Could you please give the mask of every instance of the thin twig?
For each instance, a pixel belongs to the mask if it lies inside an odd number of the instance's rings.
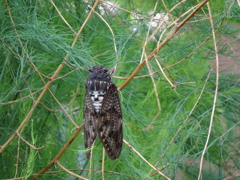
[[[71,30],[75,35],[77,34],[74,30],[69,24],[63,16],[53,1],[54,0],[50,0],[50,1],[55,8],[59,15],[65,23]]]
[[[55,110],[49,108],[42,103],[40,101],[39,105],[40,104],[49,111],[54,113],[64,110],[62,109],[66,109],[69,105],[73,103],[77,96],[79,90],[79,86],[78,86],[74,96],[66,105],[62,106],[62,108]],[[69,114],[67,112],[65,113]],[[66,115],[68,116],[70,115]]]
[[[27,144],[32,148],[36,150],[39,150],[44,148],[44,146],[43,146],[39,148],[35,147],[27,141],[17,132],[15,132],[19,138]]]
[[[20,154],[20,147],[21,141],[19,137],[18,140],[18,145],[17,152],[16,161],[16,165],[15,163],[16,168],[14,176],[15,179],[18,173],[18,171],[20,156],[19,157]]]
[[[132,146],[124,139],[123,138],[123,142],[130,148],[142,159],[153,169],[155,170],[161,175],[165,178],[169,180],[171,179],[169,178],[155,167],[146,160],[137,150],[132,147],[134,146]]]
[[[210,120],[209,124],[208,135],[205,144],[200,161],[199,169],[198,180],[202,179],[202,170],[204,158],[204,156],[206,152],[212,129],[213,124],[213,120],[215,112],[216,105],[217,101],[218,94],[219,76],[219,63],[218,48],[217,46],[215,34],[214,27],[213,19],[211,11],[210,5],[208,2],[207,5],[209,13],[210,21],[212,29],[213,40],[214,46],[216,57],[216,82],[215,93],[213,103],[212,111]]]
[[[89,153],[90,155],[89,160],[90,158],[90,163],[89,168],[92,169],[92,168],[93,164],[92,166],[93,162],[92,159],[93,161],[92,156],[93,158],[94,145],[97,139],[95,139],[94,142],[93,142]],[[89,179],[91,179],[91,175],[92,171],[89,171],[88,175]]]
[[[63,170],[72,175],[79,178],[84,180],[88,180],[88,179],[81,176],[72,172],[66,168],[62,165],[61,165],[59,161],[56,161],[56,164],[62,168]]]
[[[69,114],[58,100],[52,92],[52,91],[49,90],[50,93],[54,99],[60,107],[63,112],[65,113],[68,118],[76,128],[77,127],[79,126],[77,125]]]
[[[146,36],[143,46],[142,50],[141,59],[140,61],[141,63],[144,56],[145,55],[146,57],[146,53],[145,53],[147,48],[146,47],[151,38],[152,37],[149,37],[150,32],[151,28],[151,26],[148,26],[148,30]],[[153,13],[151,14],[153,14],[151,18],[149,23],[151,24],[152,23],[154,14],[156,10],[158,4],[158,0],[157,0],[154,6]]]
[[[135,16],[142,17],[147,19],[151,19],[149,17],[141,15],[142,14],[138,14],[134,12],[130,11],[127,10],[118,6],[112,4],[107,1],[100,0],[101,4],[104,4],[102,3],[107,4],[113,7],[121,10],[129,13]]]
[[[141,178],[140,178],[132,176],[126,174],[118,173],[120,172],[106,171],[106,170],[103,172],[108,173],[124,176],[129,177],[133,179],[143,179]],[[88,171],[101,173],[103,171],[101,170],[87,169],[67,169],[70,171]],[[60,172],[64,172],[64,170],[60,170],[56,171],[47,172],[44,174],[55,174]]]
[[[118,56],[116,42],[115,36],[113,31],[111,27],[107,22],[100,14],[95,11],[93,12],[97,15],[99,16],[97,17],[101,17],[100,18],[108,27],[112,35],[113,41],[114,49],[116,56],[116,61],[118,61]]]
[[[168,165],[164,166],[164,167],[159,170],[162,171],[168,167],[170,166]],[[152,177],[156,175],[157,174],[159,173],[156,172],[148,176]],[[145,179],[147,179],[146,177]]]
[[[164,72],[162,67],[160,63],[159,62],[161,61],[156,61],[158,65],[158,66],[160,69],[160,70],[162,73],[164,77],[168,82],[171,86],[173,88],[175,88],[176,85],[173,85],[173,83],[171,81]],[[167,68],[166,69],[170,76],[170,73]],[[157,59],[156,55],[154,55],[154,58]],[[173,78],[172,77],[172,79],[173,79]]]
[[[23,100],[28,98],[33,95],[37,93],[43,89],[43,87],[38,90],[28,95],[16,100],[5,102],[0,103],[0,105],[10,104]]]
[[[174,18],[172,16],[165,3],[164,0],[161,0],[164,7],[167,13],[167,17],[168,15],[173,22],[174,22]]]
[[[101,171],[102,175],[102,180],[104,180],[104,171],[105,167],[104,169],[105,161],[105,150],[103,146],[102,157],[102,173]]]

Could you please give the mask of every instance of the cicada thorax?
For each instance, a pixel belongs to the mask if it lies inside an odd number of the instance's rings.
[[[91,98],[93,105],[95,113],[98,114],[102,106],[103,99],[109,87],[109,82],[98,80],[91,80],[87,82],[88,92]]]
[[[107,69],[102,66],[95,66],[89,70],[91,73],[88,78],[86,83],[87,91],[87,92],[91,98],[91,100],[92,100],[95,113],[97,114],[99,113],[102,106],[103,99],[111,83],[111,78],[109,74],[107,73],[108,69]]]

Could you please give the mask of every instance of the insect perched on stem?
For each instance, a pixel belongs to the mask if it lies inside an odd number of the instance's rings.
[[[115,160],[119,157],[122,147],[123,136],[122,131],[122,115],[120,102],[116,85],[112,82],[110,76],[113,72],[112,71],[108,72],[108,69],[104,67],[99,65],[100,66],[95,66],[89,69],[90,73],[86,83],[86,91],[84,109],[84,134],[85,148],[91,148],[95,141],[97,134],[100,139],[110,159]],[[91,151],[90,149],[86,154],[88,159],[90,159]]]

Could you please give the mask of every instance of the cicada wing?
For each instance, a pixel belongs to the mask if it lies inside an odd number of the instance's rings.
[[[122,120],[122,115],[120,102],[117,88],[112,82],[104,96],[101,109],[98,118],[99,122],[98,123],[97,132],[106,152],[110,158],[110,159],[115,160],[118,158],[121,152],[123,139]]]
[[[91,148],[94,143],[94,142],[96,138],[97,131],[96,130],[96,123],[97,119],[96,114],[95,115],[93,104],[90,95],[86,92],[84,104],[84,136],[85,148]],[[90,159],[91,151],[90,149],[86,154],[87,158]]]

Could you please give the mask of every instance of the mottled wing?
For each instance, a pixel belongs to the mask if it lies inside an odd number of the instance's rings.
[[[98,120],[98,128],[97,132],[100,139],[110,159],[114,160],[118,158],[121,152],[122,146],[123,137],[122,128],[122,115],[119,97],[118,94],[117,87],[112,83],[111,83],[104,97]]]
[[[96,120],[97,122],[96,113],[95,115],[93,104],[90,96],[88,92],[86,92],[84,106],[84,134],[85,148],[91,148],[96,138],[96,132],[97,134],[96,127]],[[87,158],[90,159],[90,156],[91,150],[86,153]]]

